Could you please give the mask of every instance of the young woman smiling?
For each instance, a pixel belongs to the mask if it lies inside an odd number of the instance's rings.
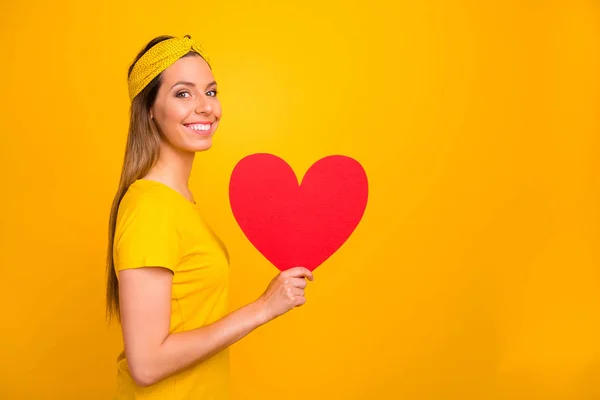
[[[109,245],[107,257],[107,310],[110,316],[119,316],[125,348],[117,360],[117,384],[116,399],[228,399],[228,347],[260,326],[305,303],[305,286],[313,277],[309,270],[298,267],[279,273],[256,300],[230,313],[227,305],[228,293],[229,261],[225,247],[203,219],[188,184],[195,154],[210,149],[222,112],[212,71],[200,47],[190,36],[179,37],[161,36],[149,42],[129,68],[128,83],[131,103],[129,131],[120,183],[112,205],[109,226]]]

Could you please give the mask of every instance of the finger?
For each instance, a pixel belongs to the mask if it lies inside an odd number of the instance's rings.
[[[295,306],[298,307],[304,305],[306,302],[306,298],[302,296],[299,296],[295,298]]]
[[[313,275],[311,271],[304,267],[295,267],[286,271],[287,275],[287,276],[295,278],[306,278],[312,281],[314,279]]]
[[[303,296],[306,294],[305,293],[304,289],[297,287],[289,286],[284,289],[287,296],[291,298],[294,298],[298,296]]]
[[[289,278],[289,283],[291,286],[303,289],[306,288],[307,284],[307,283],[306,279],[302,278]]]

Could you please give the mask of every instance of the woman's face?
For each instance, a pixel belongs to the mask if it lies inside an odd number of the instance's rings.
[[[176,149],[192,152],[208,150],[212,145],[212,138],[217,128],[221,115],[221,107],[217,96],[217,87],[211,69],[202,57],[194,55],[181,58],[173,64],[162,73],[162,79],[155,102],[150,111],[152,117],[168,143]]]

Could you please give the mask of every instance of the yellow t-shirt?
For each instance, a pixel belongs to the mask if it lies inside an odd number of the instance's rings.
[[[173,270],[170,333],[192,330],[220,319],[227,313],[228,304],[229,261],[226,249],[201,217],[198,207],[172,188],[159,182],[141,179],[134,182],[129,188],[119,206],[114,242],[114,257],[117,274],[120,270],[148,266],[159,266]],[[221,400],[229,398],[228,384],[229,370],[229,355],[227,349],[206,360],[148,387],[139,387],[132,381],[124,351],[118,358],[117,390],[115,400],[197,400]]]

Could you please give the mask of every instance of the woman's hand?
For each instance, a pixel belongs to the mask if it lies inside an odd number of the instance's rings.
[[[284,271],[279,274],[271,281],[266,290],[261,296],[259,300],[261,304],[267,320],[272,320],[296,307],[303,305],[306,301],[304,289],[307,285],[306,279],[311,281],[314,279],[311,271],[303,267],[296,267]]]

